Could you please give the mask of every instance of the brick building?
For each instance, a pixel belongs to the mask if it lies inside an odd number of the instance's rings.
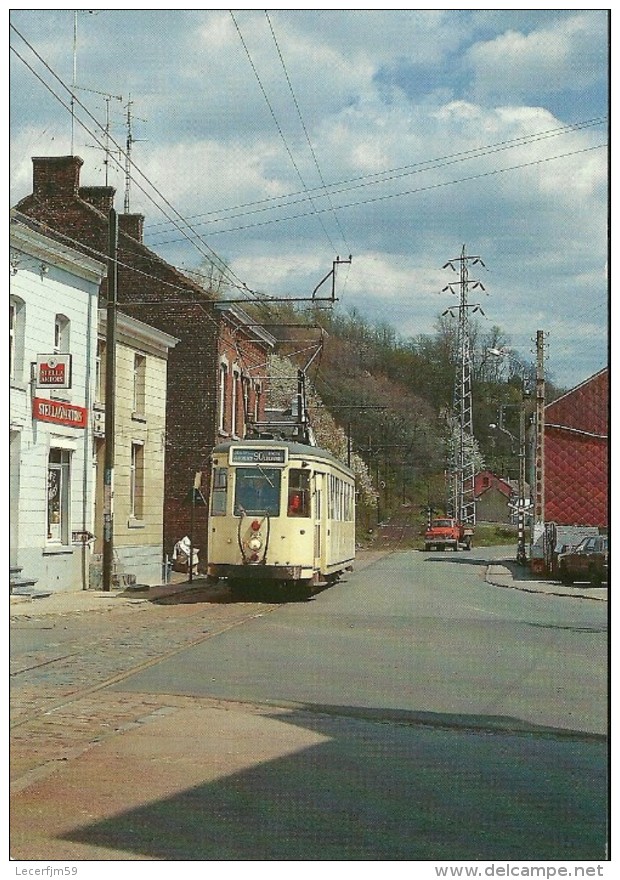
[[[604,369],[545,407],[545,520],[564,526],[575,525],[608,528],[609,480],[609,370]]]
[[[119,310],[180,340],[169,353],[166,414],[166,456],[164,498],[164,554],[171,554],[174,544],[193,529],[194,545],[206,559],[206,507],[191,505],[195,474],[204,473],[203,490],[207,487],[209,453],[218,436],[243,435],[244,413],[254,413],[263,418],[265,380],[254,376],[264,362],[273,340],[254,326],[244,326],[244,314],[231,308],[217,309],[208,292],[144,246],[142,235],[144,216],[139,214],[119,214],[118,261],[118,302]],[[48,226],[53,232],[67,237],[67,243],[97,259],[105,258],[109,245],[109,214],[115,195],[114,187],[80,186],[80,171],[84,161],[76,156],[33,158],[33,192],[18,203],[15,210]],[[108,289],[104,280],[101,289],[101,305],[105,304]]]

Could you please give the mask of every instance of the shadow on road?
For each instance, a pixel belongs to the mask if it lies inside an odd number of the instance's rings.
[[[603,860],[606,852],[607,800],[606,745],[602,742],[528,732],[514,733],[430,728],[404,717],[372,720],[370,709],[301,706],[285,714],[264,715],[256,723],[268,725],[271,745],[297,737],[298,749],[283,749],[278,758],[253,759],[251,765],[213,780],[213,758],[201,755],[200,737],[214,737],[214,730],[197,727],[183,733],[192,749],[186,760],[197,779],[202,775],[210,779],[116,815],[77,827],[57,839],[98,847],[99,856],[106,849],[148,859],[179,860],[434,860],[497,859]],[[498,725],[514,725],[513,719],[495,719]],[[490,720],[470,718],[471,726]]]

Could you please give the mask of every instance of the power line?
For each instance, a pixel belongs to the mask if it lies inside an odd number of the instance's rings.
[[[233,12],[229,10],[231,16],[239,37],[247,56],[249,62],[275,124],[279,135],[285,147],[287,153],[303,187],[307,193],[308,189],[283,132],[267,94],[251,55],[242,34]],[[317,209],[311,197],[309,196],[310,202],[315,210],[309,214],[316,214],[328,242],[333,252],[337,251],[321,218]]]
[[[475,158],[482,158],[493,153],[530,145],[537,142],[602,124],[607,117],[598,117],[577,123],[479,147],[455,153],[370,174],[353,177],[319,187],[278,196],[273,196],[191,216],[189,220],[197,220],[203,217],[213,217],[213,219],[204,221],[204,225],[251,214],[288,206],[309,200],[309,193],[319,193],[328,187],[331,195],[338,195],[360,188],[377,185],[430,170],[435,170]],[[147,229],[154,229],[159,226],[166,225],[166,220],[148,224]],[[218,217],[218,215],[235,211],[241,212],[227,217]],[[251,211],[245,211],[246,208],[255,208]]]
[[[136,165],[132,163],[134,168],[162,201],[194,234],[194,238],[190,237],[172,217],[164,210],[138,181],[132,178],[138,187],[154,206],[182,233],[184,238],[209,260],[213,258],[218,261],[220,269],[223,273],[232,276],[238,283],[233,285],[253,296],[257,296],[216,253],[200,236],[157,188]],[[11,22],[10,27],[24,42],[35,56],[71,96],[74,102],[80,106],[99,128],[103,128],[99,122],[90,112],[81,101],[74,96],[70,89]],[[11,50],[43,85],[59,102],[69,113],[74,113],[74,108],[67,105],[62,99],[29,63],[23,57],[14,46],[10,46]],[[83,129],[103,148],[104,147],[96,136],[82,120],[76,119]],[[124,150],[111,136],[110,138],[121,155],[126,155]],[[209,254],[205,253],[198,245],[196,239],[202,243],[208,250]],[[122,168],[120,162],[113,157],[117,165]]]
[[[487,178],[512,171],[519,170],[586,153],[609,146],[604,143],[598,145],[543,158],[498,169],[494,169],[465,177],[436,183],[425,186],[393,193],[386,194],[337,206],[335,210],[339,211],[402,197],[426,192],[445,187]],[[306,212],[238,226],[222,230],[212,230],[211,235],[226,234],[283,222],[287,222],[312,216],[316,213],[326,213],[331,208],[318,208],[311,212]],[[182,239],[172,239],[157,243],[161,246],[176,243]]]
[[[285,62],[270,18],[267,10],[265,10],[265,14],[287,82],[301,125],[324,191],[327,198],[330,204],[335,221],[346,248],[350,251],[349,247],[337,214],[334,209],[329,192],[319,165],[318,160],[307,130],[296,95],[295,94]]]

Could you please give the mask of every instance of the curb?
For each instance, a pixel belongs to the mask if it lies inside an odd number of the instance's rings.
[[[485,580],[489,585],[509,589],[514,589],[524,592],[564,598],[576,598],[604,602],[608,602],[608,589],[599,587],[566,587],[557,582],[546,580],[525,579],[521,580],[515,578],[513,572],[505,564],[492,562],[488,564],[485,576]]]

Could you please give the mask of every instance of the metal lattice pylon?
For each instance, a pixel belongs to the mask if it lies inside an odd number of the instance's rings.
[[[467,255],[464,244],[461,255],[443,266],[459,273],[459,282],[447,285],[444,289],[456,295],[458,286],[459,303],[457,314],[457,358],[450,425],[449,496],[453,515],[463,523],[475,524],[476,518],[475,495],[475,454],[476,448],[473,429],[473,410],[469,321],[469,309],[483,313],[479,304],[470,304],[468,300],[469,286],[469,263],[484,265],[480,257]],[[472,288],[484,289],[480,281],[472,282]],[[455,316],[453,308],[443,313]],[[458,264],[458,271],[453,264]]]

